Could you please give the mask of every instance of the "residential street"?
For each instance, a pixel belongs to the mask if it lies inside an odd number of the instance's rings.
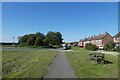
[[[65,51],[60,51],[60,52],[56,57],[53,62],[53,64],[51,64],[48,70],[48,72],[46,76],[44,77],[47,78],[77,78],[77,76],[76,76],[74,71],[70,63],[70,62],[67,57]]]

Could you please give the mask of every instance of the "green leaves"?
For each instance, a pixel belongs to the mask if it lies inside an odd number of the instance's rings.
[[[111,43],[113,42],[106,44],[105,43],[104,49],[110,51],[115,50],[115,43]]]
[[[60,32],[55,32],[49,31],[46,36],[45,39],[45,43],[47,43],[49,45],[60,45],[61,44],[63,39],[62,40],[62,36]]]
[[[44,38],[45,38],[44,34],[43,34],[39,32],[35,33],[37,34],[31,34],[25,35],[21,37],[19,37],[19,43],[24,46],[30,45],[28,46],[35,46],[33,45],[39,46],[44,44]]]
[[[94,51],[98,49],[97,48],[96,45],[90,44],[92,43],[87,43],[85,47],[86,49]]]
[[[50,45],[48,46],[55,45],[60,45],[61,44],[63,39],[62,40],[62,36],[60,32],[55,32],[49,31],[46,36],[43,34],[39,32],[38,32],[35,34],[29,34],[22,36],[17,39],[19,39],[18,43],[19,41],[20,45],[25,46],[39,46]]]

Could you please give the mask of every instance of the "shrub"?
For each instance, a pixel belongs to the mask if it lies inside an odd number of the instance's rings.
[[[87,43],[85,47],[87,50],[91,50],[94,51],[98,49],[97,46],[90,43]]]
[[[104,50],[111,51],[115,51],[115,43],[111,43],[113,42],[106,44],[105,43]]]

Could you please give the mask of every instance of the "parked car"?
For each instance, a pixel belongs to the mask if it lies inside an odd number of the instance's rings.
[[[63,50],[66,50],[71,49],[71,48],[70,44],[63,44],[62,46]]]
[[[68,49],[71,49],[71,45],[69,43],[67,46]]]
[[[71,49],[71,46],[67,46],[68,49]]]
[[[63,50],[68,50],[68,47],[67,46],[63,46]]]
[[[102,50],[103,50],[104,47],[103,46],[99,46],[99,49]]]

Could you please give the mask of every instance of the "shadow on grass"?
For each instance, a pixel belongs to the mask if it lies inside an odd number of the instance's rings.
[[[104,64],[113,64],[113,62],[106,60],[104,60]]]
[[[113,62],[106,60],[100,61],[98,62],[94,60],[89,60],[91,61],[98,64],[113,64]]]

